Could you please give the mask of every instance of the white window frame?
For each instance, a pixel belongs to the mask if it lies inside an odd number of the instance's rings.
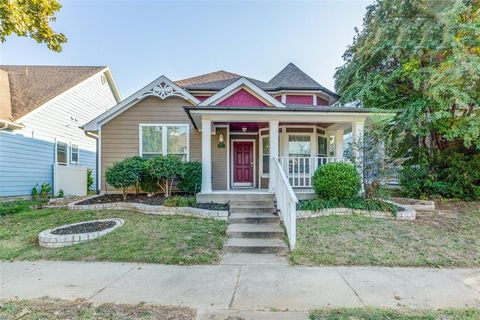
[[[80,148],[78,144],[72,143],[70,145],[70,154],[69,163],[77,164],[77,166],[80,162]],[[76,146],[77,150],[77,161],[73,161],[73,146]]]
[[[259,141],[259,173],[261,178],[267,178],[269,177],[269,173],[264,173],[263,170],[263,158],[265,155],[263,152],[263,140],[264,138],[268,138],[269,140],[269,134],[260,134]],[[267,154],[270,155],[270,154],[271,153]]]
[[[60,165],[68,166],[70,162],[69,142],[66,141],[61,139],[55,139],[55,164]],[[66,145],[67,150],[66,151],[66,162],[58,162],[58,143],[62,143]]]
[[[185,127],[187,136],[186,143],[187,144],[186,159],[185,161],[189,161],[190,153],[190,125],[184,123],[180,124],[166,123],[140,123],[139,126],[139,155],[143,158],[143,149],[142,151],[143,145],[142,141],[143,133],[143,127],[147,127],[151,126],[156,127],[162,127],[162,152],[158,154],[164,156],[168,155],[167,129],[169,127]]]

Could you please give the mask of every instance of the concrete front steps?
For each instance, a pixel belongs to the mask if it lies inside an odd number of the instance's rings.
[[[280,224],[280,220],[276,213],[274,198],[273,194],[250,194],[248,195],[240,195],[230,201],[230,206],[229,225],[227,231],[227,240],[224,246],[226,252],[233,253],[258,253],[281,254],[289,252],[284,240],[285,234]]]

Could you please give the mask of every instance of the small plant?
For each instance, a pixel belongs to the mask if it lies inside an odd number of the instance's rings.
[[[31,210],[31,207],[40,205],[44,202],[37,200],[32,201],[28,200],[14,200],[16,201],[0,202],[0,216],[3,216]]]
[[[165,197],[169,197],[171,193],[173,187],[173,183],[179,178],[183,176],[183,172],[184,164],[181,159],[173,155],[168,155],[166,156],[158,156],[147,160],[147,171],[150,176],[155,180],[157,185],[164,193]]]
[[[32,188],[31,195],[33,200],[37,200],[38,198],[38,183]]]
[[[87,170],[87,191],[91,191],[93,190],[92,187],[94,183],[93,172],[93,170],[89,168]]]
[[[167,207],[195,207],[196,202],[195,197],[191,196],[187,197],[179,196],[171,196],[173,197],[165,198],[163,204],[163,205]]]
[[[315,192],[321,199],[344,199],[356,197],[360,191],[361,185],[360,177],[354,165],[347,163],[338,162],[336,163],[331,163],[318,167],[313,176],[313,183]]]
[[[63,189],[59,189],[57,196],[60,198],[63,198],[64,197],[64,193]]]
[[[40,188],[40,196],[42,200],[47,200],[49,195],[51,194],[52,190],[51,184],[49,183],[42,183],[41,187]]]
[[[346,208],[363,210],[374,211],[381,211],[394,213],[398,211],[397,207],[391,204],[378,199],[367,198],[357,197],[346,199],[319,199],[303,200],[299,202],[297,207],[299,211],[300,210],[317,211],[325,209],[334,208]]]
[[[200,162],[196,161],[191,161],[193,162],[188,162],[184,163],[183,175],[180,177],[179,182],[177,186],[179,190],[193,194],[195,194],[201,190],[202,174],[202,166]]]

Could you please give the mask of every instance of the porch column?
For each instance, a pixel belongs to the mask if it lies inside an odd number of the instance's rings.
[[[202,186],[201,193],[207,193],[212,191],[211,176],[211,120],[202,119]]]
[[[337,129],[335,132],[335,157],[343,157],[344,151],[344,130],[342,129]]]
[[[363,181],[363,151],[364,127],[364,121],[358,121],[352,123],[352,152],[354,156],[354,161],[360,175],[361,181],[361,188],[362,194],[364,190]]]
[[[270,154],[269,165],[270,168],[269,173],[269,190],[272,191],[274,190],[274,171],[273,169],[275,164],[273,159],[278,157],[279,151],[278,153],[279,148],[278,144],[279,138],[278,132],[279,128],[279,121],[275,120],[271,120],[273,121],[269,121],[269,149]]]

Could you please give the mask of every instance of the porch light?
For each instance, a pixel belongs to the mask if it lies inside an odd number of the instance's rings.
[[[242,131],[244,134],[247,130],[247,128],[246,127],[242,127]]]
[[[225,148],[225,146],[223,134],[220,134],[219,137],[219,141],[217,145],[217,148]]]

